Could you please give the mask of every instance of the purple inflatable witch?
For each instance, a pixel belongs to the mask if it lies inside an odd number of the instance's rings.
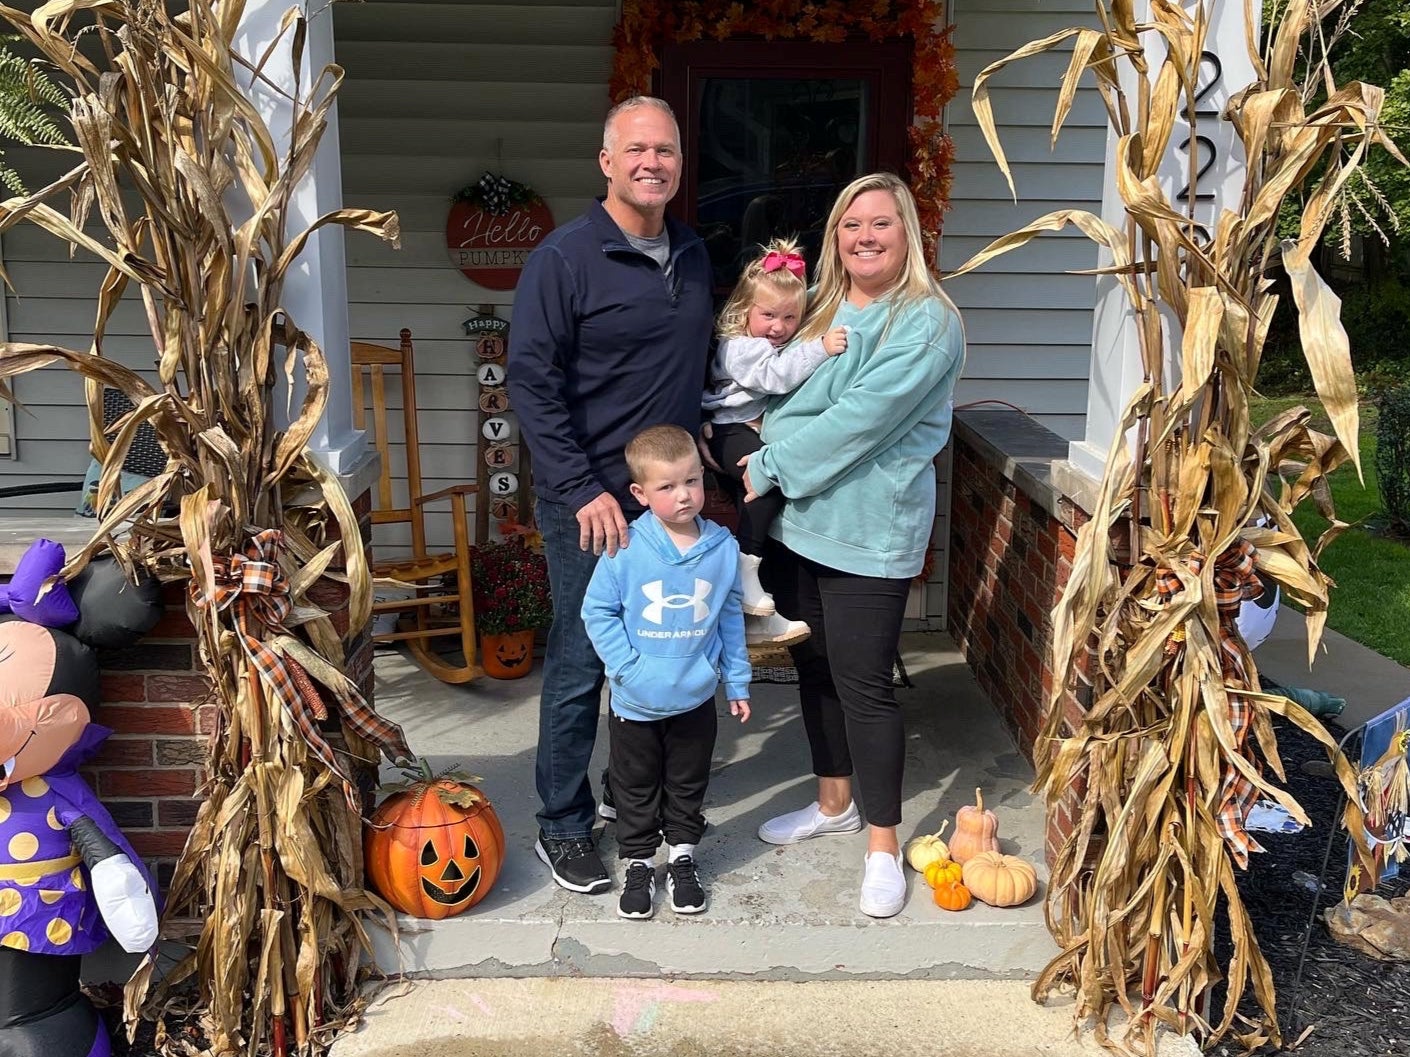
[[[14,617],[0,617],[0,1053],[8,1057],[108,1057],[110,1048],[107,1030],[78,987],[81,955],[94,951],[111,936],[128,952],[148,951],[158,936],[154,886],[138,856],[77,770],[112,732],[91,722],[88,704],[68,688],[82,663],[65,650],[67,633]]]

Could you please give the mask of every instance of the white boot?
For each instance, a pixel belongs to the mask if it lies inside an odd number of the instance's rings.
[[[773,645],[792,646],[805,640],[811,635],[811,630],[805,622],[789,620],[776,613],[768,616],[745,616],[746,641],[748,645]]]
[[[758,572],[761,562],[761,557],[756,555],[740,554],[740,570],[742,586],[742,608],[747,615],[766,616],[774,614],[776,610],[772,596],[764,590],[760,582]]]

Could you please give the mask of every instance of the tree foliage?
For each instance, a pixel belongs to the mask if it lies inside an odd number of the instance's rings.
[[[68,99],[59,87],[54,84],[35,60],[24,57],[15,47],[21,38],[11,35],[0,35],[0,138],[26,145],[60,145],[69,142],[53,114],[54,109],[68,110]],[[0,149],[0,180],[15,194],[24,194],[25,188],[19,175],[7,161]]]

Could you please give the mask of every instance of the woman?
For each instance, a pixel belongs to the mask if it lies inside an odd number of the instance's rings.
[[[963,364],[964,340],[960,317],[927,268],[914,199],[903,182],[888,173],[857,178],[841,192],[826,223],[819,280],[798,339],[814,339],[836,326],[848,326],[847,351],[824,362],[807,382],[772,406],[765,419],[762,448],[747,459],[746,490],[754,496],[779,488],[788,501],[771,534],[781,546],[764,564],[780,610],[812,626],[812,638],[791,650],[799,673],[801,706],[819,790],[814,804],[764,822],[758,835],[771,844],[790,844],[819,835],[856,832],[864,821],[851,795],[854,769],[870,827],[859,908],[873,917],[891,917],[903,907],[906,892],[897,837],[905,745],[902,720],[892,684],[893,662],[911,581],[922,569],[935,511],[935,456],[949,439],[953,388]]]

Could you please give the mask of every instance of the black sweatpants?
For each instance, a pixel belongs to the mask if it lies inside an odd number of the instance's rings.
[[[704,834],[705,822],[702,812],[717,731],[716,701],[712,698],[692,710],[664,719],[652,721],[625,720],[614,711],[610,714],[609,782],[617,812],[616,833],[620,859],[651,859],[664,837],[667,844],[696,844]]]
[[[763,556],[771,525],[783,509],[785,498],[781,490],[776,488],[749,502],[744,502],[743,477],[745,468],[738,465],[739,460],[759,450],[763,446],[759,434],[745,423],[712,425],[712,437],[708,443],[710,452],[727,476],[728,482],[725,486],[732,493],[739,516],[738,543],[742,553],[754,556]]]
[[[895,826],[901,822],[901,793],[905,748],[903,723],[893,686],[893,665],[912,579],[871,577],[842,572],[797,555],[774,541],[763,564],[764,586],[772,592],[781,611],[808,623],[813,633],[805,642],[789,648],[799,675],[801,709],[812,757],[814,774],[821,777],[857,777],[865,821],[876,826]]]

